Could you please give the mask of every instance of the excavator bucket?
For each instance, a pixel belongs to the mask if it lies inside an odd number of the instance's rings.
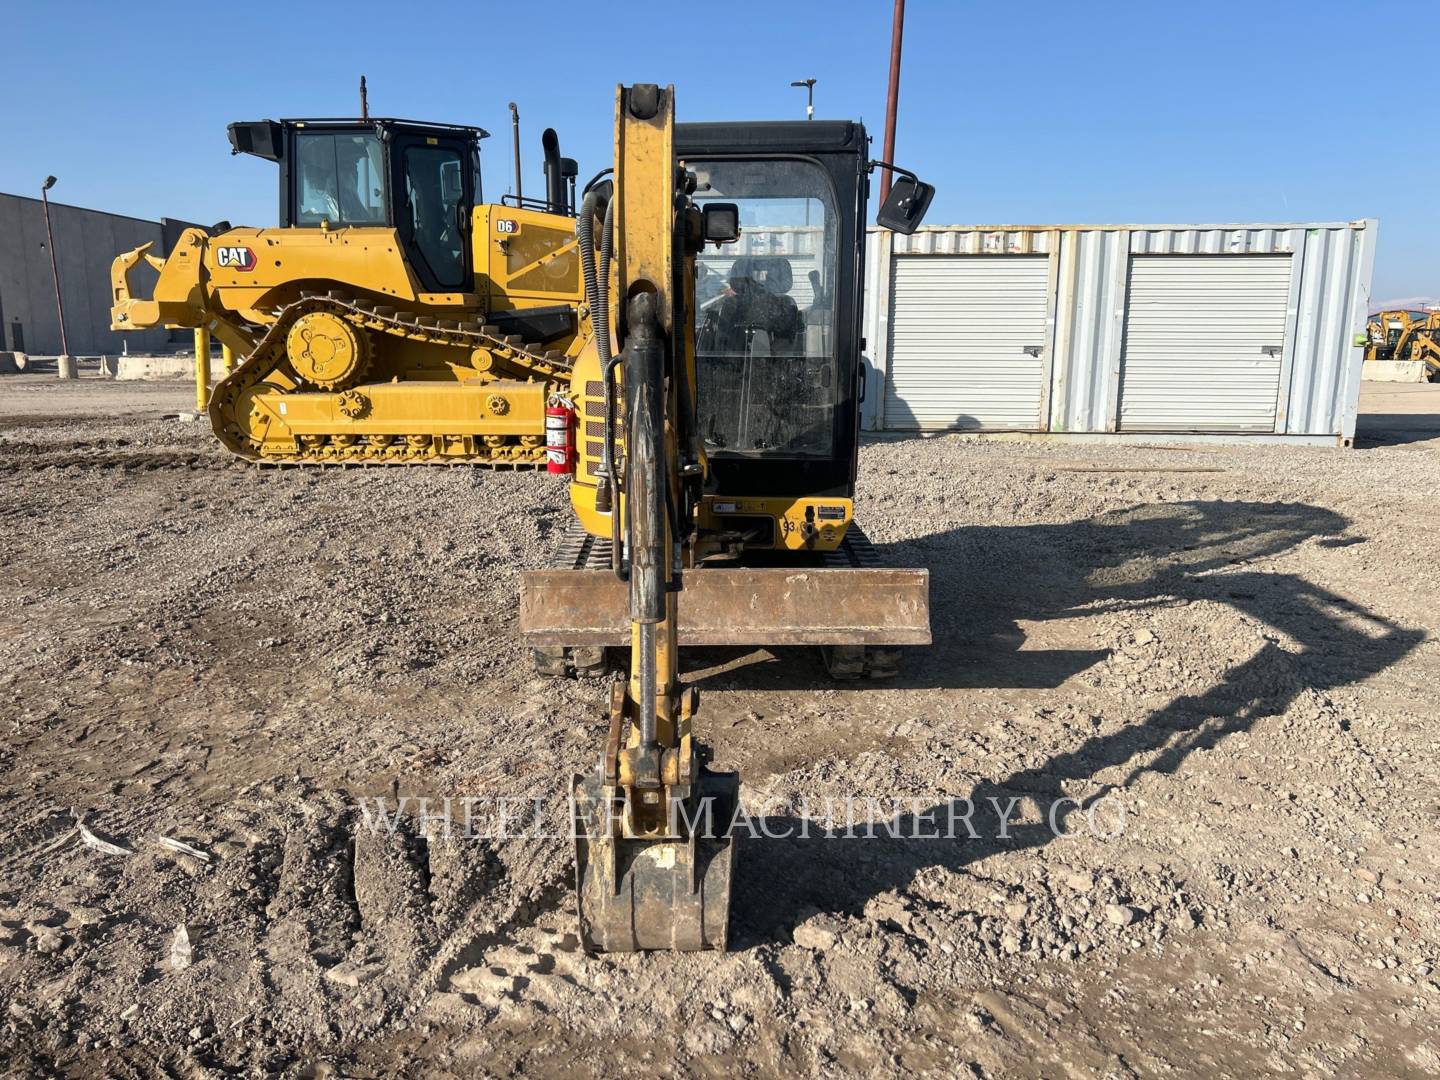
[[[674,809],[680,835],[669,839],[633,838],[622,836],[623,794],[604,783],[598,772],[575,778],[573,792],[577,903],[581,941],[588,952],[683,951],[724,950],[727,946],[732,872],[735,858],[734,822],[739,798],[739,774],[700,771],[695,798]]]

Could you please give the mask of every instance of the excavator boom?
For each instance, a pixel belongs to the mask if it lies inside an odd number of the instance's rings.
[[[687,470],[704,468],[684,455],[682,388],[693,384],[693,359],[676,330],[685,314],[685,297],[675,295],[675,256],[689,216],[676,210],[685,193],[677,190],[673,150],[674,90],[644,84],[618,89],[614,192],[617,286],[626,445],[620,495],[629,560],[619,573],[627,579],[630,632],[630,677],[614,689],[606,747],[598,771],[574,778],[577,904],[582,942],[592,951],[725,949],[735,845],[729,829],[738,802],[739,776],[705,769],[694,734],[696,693],[680,691],[675,550],[693,546],[694,507],[681,480]]]

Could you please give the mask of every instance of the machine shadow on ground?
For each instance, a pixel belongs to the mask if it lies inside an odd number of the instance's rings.
[[[1246,567],[1314,538],[1332,547],[1361,541],[1342,535],[1350,523],[1338,513],[1305,504],[1190,502],[1140,506],[1061,526],[962,528],[893,546],[885,553],[897,563],[931,566],[935,648],[914,657],[918,670],[901,685],[1008,687],[1046,681],[1017,674],[1016,668],[1038,662],[1053,677],[1077,664],[1018,649],[1017,621],[1083,617],[1117,609],[1140,610],[1181,600],[1223,602],[1299,644],[1298,653],[1271,641],[1204,692],[1179,696],[1132,726],[1086,739],[1071,749],[895,822],[895,838],[879,829],[875,838],[747,839],[736,869],[735,940],[738,948],[788,938],[795,914],[808,908],[855,916],[875,895],[907,886],[917,872],[932,865],[957,870],[993,854],[1042,847],[1056,837],[1046,817],[1050,804],[1067,793],[1066,785],[1093,780],[1104,770],[1127,769],[1088,796],[1075,814],[1147,773],[1172,774],[1191,755],[1286,709],[1305,688],[1321,691],[1367,679],[1400,660],[1424,639],[1423,631],[1404,629],[1296,575]],[[906,839],[963,812],[968,798],[978,839]],[[781,816],[763,822],[770,836],[798,832],[799,819]],[[1004,839],[992,798],[1004,807],[1012,797],[1021,799]],[[1032,824],[1019,812],[1028,802],[1041,812]]]
[[[1354,449],[1364,450],[1440,440],[1440,415],[1432,414],[1365,414],[1358,419],[1354,443]]]
[[[1244,600],[1226,595],[1225,581],[1207,582],[1203,577],[1251,560],[1273,557],[1315,536],[1330,544],[1352,544],[1362,539],[1342,536],[1349,523],[1340,515],[1314,506],[1241,502],[1190,502],[1139,506],[1085,520],[1056,525],[965,526],[912,540],[876,546],[883,560],[891,565],[929,567],[932,645],[903,648],[900,675],[882,682],[834,682],[827,676],[817,648],[692,648],[682,651],[686,679],[704,690],[773,691],[835,688],[873,689],[1052,689],[1109,656],[1110,648],[1027,648],[1022,624],[1084,618],[1118,607],[1136,609],[1188,599]]]

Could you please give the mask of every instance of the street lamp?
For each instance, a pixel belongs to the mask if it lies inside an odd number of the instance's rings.
[[[48,202],[48,190],[52,188],[57,181],[55,175],[47,176],[42,186],[42,198],[54,287],[59,321],[62,350],[62,357],[69,358],[69,353],[60,283]],[[61,365],[62,371],[66,363],[63,359]]]
[[[804,87],[807,91],[807,120],[813,120],[814,111],[813,108],[813,87],[817,81],[814,77],[802,80],[794,81],[790,84],[793,87]]]

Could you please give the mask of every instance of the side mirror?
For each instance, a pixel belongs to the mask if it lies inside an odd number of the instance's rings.
[[[734,203],[705,202],[702,208],[703,221],[702,232],[704,241],[716,243],[731,243],[739,239],[740,233],[740,215],[738,205]]]
[[[935,193],[934,186],[907,175],[898,175],[894,178],[889,195],[877,215],[877,224],[892,231],[906,235],[912,234],[921,224]]]

